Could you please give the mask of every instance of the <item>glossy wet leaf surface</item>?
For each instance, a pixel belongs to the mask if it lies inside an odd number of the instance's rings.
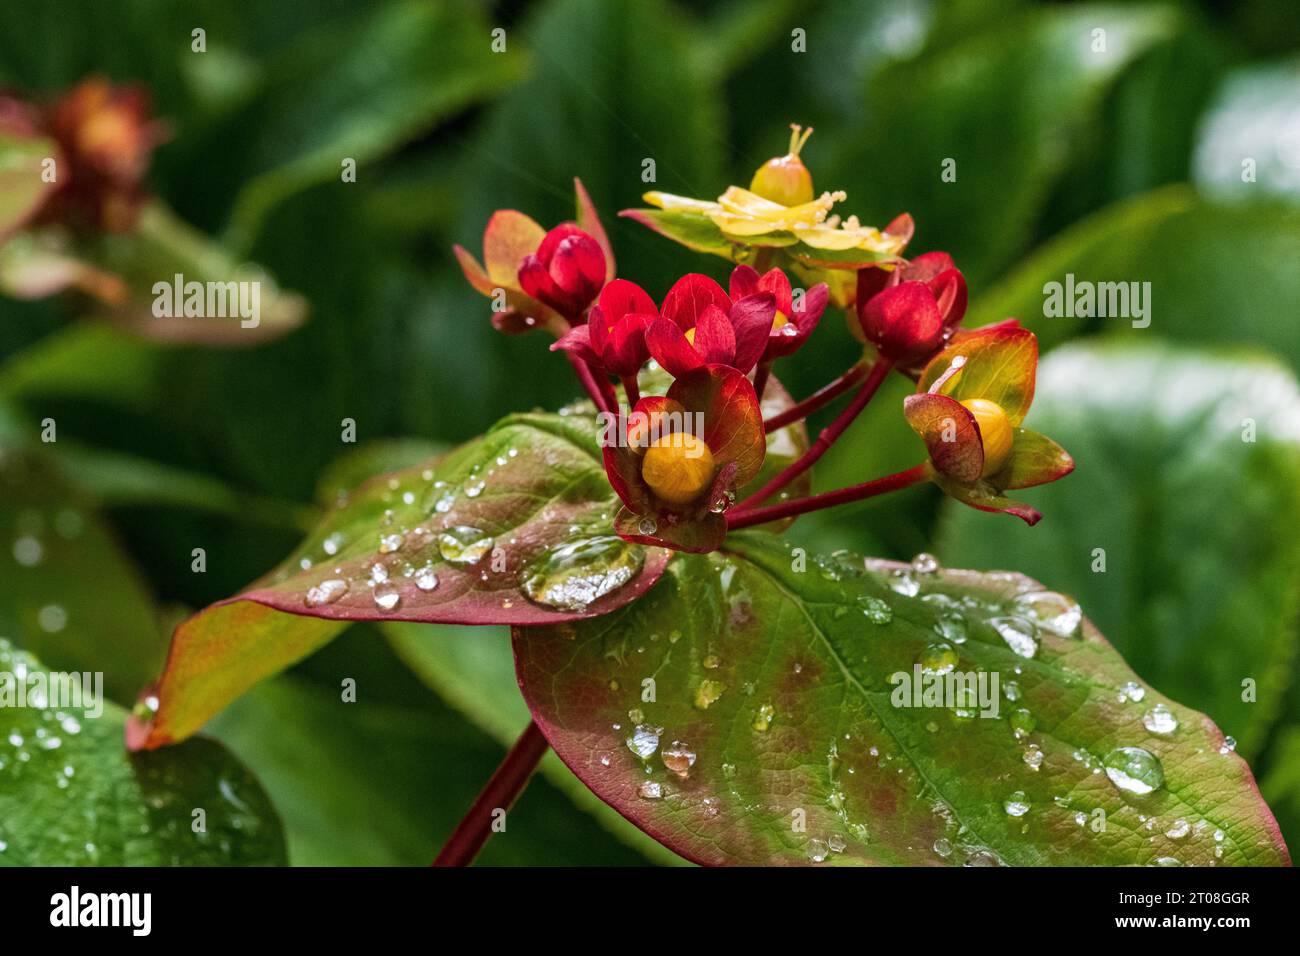
[[[1034,529],[1012,527],[954,506],[946,512],[940,552],[947,563],[984,569],[1014,566],[1050,586],[1077,596],[1134,669],[1161,690],[1207,713],[1253,757],[1280,708],[1290,679],[1300,601],[1300,546],[1292,518],[1300,507],[1300,394],[1293,376],[1277,362],[1256,358],[1231,358],[1155,344],[1139,347],[1115,343],[1069,346],[1052,353],[1041,366],[1033,422],[1073,451],[1078,471],[1058,484],[1023,492],[1047,517]]]
[[[0,640],[0,694],[17,693],[20,682],[25,689],[25,707],[8,700],[0,715],[0,863],[42,866],[284,865],[285,851],[279,821],[267,797],[251,773],[220,745],[210,740],[197,739],[159,753],[128,755],[122,743],[126,712],[109,702],[95,708],[90,697],[62,699],[47,675],[39,684],[35,675],[45,673],[35,659]]]
[[[1205,717],[1162,697],[1136,677],[1068,599],[1038,594],[1040,586],[1018,575],[996,576],[872,562],[844,554],[805,562],[775,543],[747,534],[730,539],[731,554],[678,557],[647,598],[598,621],[515,630],[518,675],[535,717],[560,757],[597,793],[661,841],[697,862],[720,864],[1166,864],[1279,864],[1288,858],[1247,767]],[[981,717],[994,700],[950,699],[944,707],[893,707],[890,675],[921,669],[985,672],[999,675],[998,716]]]
[[[667,560],[667,552],[627,544],[610,533],[614,498],[598,456],[594,417],[538,413],[510,416],[484,436],[433,462],[377,477],[342,498],[313,534],[277,569],[247,591],[207,609],[177,628],[165,673],[155,693],[160,710],[154,720],[147,713],[131,744],[152,746],[182,738],[244,690],[327,642],[350,620],[400,620],[482,624],[535,623],[596,615],[635,598],[654,582]]]

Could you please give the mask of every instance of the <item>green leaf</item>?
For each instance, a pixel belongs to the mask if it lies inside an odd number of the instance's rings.
[[[1209,194],[1227,200],[1248,201],[1279,198],[1294,203],[1300,198],[1300,174],[1292,157],[1293,116],[1300,107],[1300,61],[1293,59],[1278,63],[1250,64],[1226,76],[1202,121],[1193,164],[1194,181]],[[1248,162],[1251,178],[1245,179]]]
[[[252,588],[204,610],[177,628],[165,673],[152,695],[161,709],[133,728],[131,746],[153,747],[186,737],[243,691],[329,641],[350,620],[397,620],[481,624],[537,623],[600,615],[638,596],[654,582],[667,562],[667,552],[629,544],[611,535],[615,499],[599,457],[595,417],[536,413],[509,416],[485,435],[428,464],[376,478],[347,496],[291,556]]]
[[[638,209],[620,211],[620,216],[630,219],[694,251],[715,255],[731,260],[735,248],[711,219],[702,214],[680,210]]]
[[[1300,258],[1300,210],[1283,204],[1263,202],[1247,206],[1209,202],[1187,187],[1174,186],[1112,206],[1059,234],[985,295],[976,298],[965,324],[970,327],[1014,316],[1037,333],[1043,351],[1091,327],[1119,336],[1162,336],[1182,342],[1235,344],[1246,342],[1275,351],[1300,369],[1300,322],[1292,303],[1300,299],[1300,277],[1290,264]],[[1076,289],[1081,282],[1150,283],[1140,290],[1146,317],[1139,317],[1130,300],[1130,317],[1089,319],[1045,314],[1052,282],[1061,284],[1063,301],[1067,275],[1073,275]]]
[[[1246,765],[1234,752],[1220,753],[1221,734],[1207,719],[1142,686],[1106,640],[1064,599],[1025,598],[1041,586],[1020,575],[931,570],[841,555],[802,566],[803,557],[756,535],[732,535],[728,553],[679,556],[647,597],[595,622],[514,630],[519,682],[535,718],[559,756],[604,799],[666,845],[700,863],[753,865],[824,860],[832,864],[1143,864],[1173,858],[1184,864],[1284,864],[1289,858]],[[893,674],[917,675],[922,666],[987,674],[985,703],[948,699],[942,707],[902,707]],[[1145,729],[1143,715],[1163,704],[1180,726],[1164,737]]]
[[[65,706],[55,686],[64,687],[34,659],[0,640],[0,694],[24,694],[25,707],[6,699],[6,740],[0,752],[0,862],[32,866],[143,866],[284,865],[284,841],[276,814],[256,779],[219,744],[199,738],[162,753],[131,755],[121,746],[126,713],[109,702],[93,707],[94,687],[71,685],[90,692],[73,700],[83,706]],[[31,691],[44,692],[45,704],[38,704]]]
[[[504,756],[504,746],[469,725],[413,678],[372,628],[359,625],[300,670],[264,683],[219,715],[207,731],[240,754],[262,782],[283,817],[291,864],[301,866],[427,866]],[[507,831],[490,839],[479,861],[482,865],[515,865],[545,862],[551,865],[633,865],[645,861],[610,839],[547,780],[534,779],[509,815]],[[497,637],[509,654],[506,634],[484,634],[456,644],[480,648]],[[344,699],[341,684],[352,679],[356,698]],[[509,742],[527,725],[528,712],[524,710]],[[508,691],[514,679],[507,661]]]
[[[521,76],[523,64],[511,35],[503,52],[493,50],[492,26],[473,5],[455,0],[411,0],[383,5],[359,20],[321,31],[283,61],[278,76],[268,77],[267,92],[252,103],[245,119],[258,131],[249,147],[245,177],[251,179],[239,195],[230,228],[240,244],[252,236],[270,208],[285,197],[314,184],[333,179],[337,188],[354,188],[340,181],[344,158],[355,160],[358,166],[380,158],[476,102],[512,84]]]
[[[1065,347],[1049,355],[1041,367],[1030,423],[1065,446],[1075,458],[1078,472],[1054,484],[1023,492],[1046,516],[1033,530],[950,505],[939,551],[947,562],[983,569],[1015,564],[1047,586],[1076,596],[1139,674],[1165,692],[1207,713],[1253,756],[1283,704],[1296,642],[1296,620],[1300,605],[1300,543],[1290,519],[1300,508],[1300,395],[1293,376],[1270,360],[1224,358],[1153,343],[1141,347],[1112,343]],[[1254,681],[1256,694],[1245,702],[1244,680]]]
[[[485,733],[506,747],[512,745],[531,717],[519,691],[514,675],[514,662],[507,628],[481,628],[482,633],[468,634],[458,626],[388,622],[380,625],[390,643],[414,674]],[[682,859],[631,825],[615,810],[595,796],[552,752],[540,763],[540,772],[578,807],[591,814],[602,827],[625,844],[660,864],[682,865]]]
[[[927,243],[939,240],[973,281],[993,275],[1024,247],[1076,145],[1097,134],[1094,122],[1114,81],[1149,49],[1178,35],[1183,20],[1177,10],[1159,5],[1038,7],[983,20],[958,40],[881,70],[863,93],[874,107],[865,129],[839,157],[812,170],[820,188],[843,188],[849,195],[843,211],[857,213],[863,222],[885,222],[904,208],[924,227]],[[956,179],[951,188],[934,188],[946,159],[954,160]],[[1105,51],[1094,49],[1098,29],[1104,30]]]
[[[9,637],[57,669],[102,671],[107,694],[126,703],[156,674],[166,646],[155,615],[153,599],[130,558],[123,551],[87,496],[73,488],[50,462],[9,442],[0,441],[0,636]]]
[[[57,146],[51,141],[36,137],[21,137],[0,131],[0,242],[13,231],[21,227],[40,207],[56,183],[46,181],[42,164],[46,158],[58,158]]]

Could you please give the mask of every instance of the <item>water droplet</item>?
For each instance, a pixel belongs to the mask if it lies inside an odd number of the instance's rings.
[[[1145,749],[1134,747],[1120,747],[1114,749],[1107,754],[1103,762],[1106,774],[1114,785],[1120,790],[1137,795],[1145,795],[1163,786],[1164,782],[1163,768],[1158,758]]]
[[[402,546],[404,540],[402,534],[393,533],[381,537],[379,551],[382,554],[388,554],[399,550]]]
[[[1031,806],[1026,797],[1024,791],[1015,791],[1003,804],[1004,810],[1009,816],[1018,817],[1024,816],[1030,810]]]
[[[916,596],[920,590],[920,585],[911,569],[896,569],[890,574],[889,587],[898,594],[909,597]]]
[[[1026,749],[1023,755],[1023,759],[1025,763],[1031,770],[1038,771],[1043,763],[1044,755],[1040,747],[1035,744],[1030,744]]]
[[[861,608],[865,617],[873,624],[882,625],[888,624],[892,621],[893,613],[889,604],[880,598],[863,594],[857,598],[857,603]]]
[[[415,583],[417,588],[422,591],[431,591],[437,588],[439,582],[437,576],[430,567],[426,566],[418,571],[415,577]]]
[[[1165,704],[1158,703],[1143,716],[1143,724],[1148,731],[1155,734],[1164,735],[1172,734],[1179,726],[1178,720]]]
[[[951,672],[959,662],[959,656],[952,646],[944,642],[935,642],[927,645],[918,657],[917,662],[924,672],[935,674],[945,674]]]
[[[683,778],[688,775],[697,758],[696,752],[683,742],[675,740],[668,746],[662,749],[660,754],[662,762],[667,769]]]
[[[957,611],[942,614],[935,625],[936,632],[945,639],[955,644],[963,644],[967,639],[967,626],[964,617]]]
[[[710,679],[705,679],[700,682],[696,689],[694,697],[694,706],[700,710],[706,710],[721,697],[726,688],[726,684]]]
[[[642,782],[638,788],[638,795],[644,799],[655,800],[662,798],[662,786],[658,782],[646,780]]]
[[[661,728],[656,728],[643,724],[638,724],[634,729],[632,735],[627,738],[626,744],[629,749],[643,760],[648,760],[658,750]]]
[[[1058,592],[1048,591],[1033,591],[1017,595],[1014,599],[1019,611],[1045,630],[1062,637],[1073,637],[1079,633],[1082,620],[1082,609],[1074,599]]]
[[[934,573],[939,570],[940,566],[939,562],[934,555],[927,553],[920,553],[914,557],[911,563],[912,567],[917,573],[926,574]]]
[[[617,536],[603,535],[569,542],[550,551],[538,568],[524,583],[523,590],[536,603],[565,610],[583,610],[593,602],[627,584],[640,572],[644,562],[644,549],[629,544]]]
[[[1237,744],[1236,740],[1231,736],[1226,736],[1222,744],[1219,749],[1219,754],[1227,754],[1235,751]]]
[[[373,591],[374,602],[381,610],[390,611],[398,607],[401,601],[401,593],[393,584],[384,583],[376,585]]]
[[[1180,867],[1182,864],[1178,859],[1173,857],[1164,856],[1156,859],[1153,863],[1154,866],[1161,867]]]
[[[1119,690],[1117,699],[1119,703],[1124,703],[1130,701],[1135,702],[1139,702],[1143,700],[1145,696],[1145,690],[1140,684],[1130,681],[1122,685]]]
[[[313,587],[309,588],[304,597],[305,604],[311,608],[334,603],[347,593],[349,587],[347,581],[340,579],[328,579]]]
[[[1190,824],[1184,819],[1179,818],[1172,825],[1166,832],[1166,836],[1172,839],[1181,839],[1187,836],[1191,829]]]
[[[952,855],[953,849],[949,840],[941,837],[935,840],[933,844],[933,850],[939,857],[946,858]]]
[[[1038,650],[1037,629],[1033,623],[1018,617],[998,617],[990,619],[989,623],[1016,654],[1024,658],[1033,658]]]
[[[1018,708],[1011,713],[1009,720],[1014,737],[1019,740],[1023,739],[1033,732],[1036,726],[1036,721],[1031,712],[1024,708]]]
[[[829,852],[829,847],[823,840],[813,839],[808,842],[805,849],[807,857],[811,862],[818,863],[823,862],[826,858]]]
[[[446,529],[438,535],[437,544],[440,556],[446,561],[460,566],[476,564],[493,548],[494,539],[477,528],[466,526],[455,526]]]
[[[326,555],[333,556],[338,553],[344,542],[344,538],[341,533],[335,532],[328,536],[322,543],[322,548]]]
[[[639,534],[647,536],[653,535],[658,531],[657,523],[652,516],[642,516],[638,522],[637,529]]]
[[[464,486],[464,493],[467,498],[475,498],[479,496],[485,488],[485,483],[481,478],[470,482]]]
[[[966,867],[999,867],[1001,863],[997,856],[989,850],[980,848],[976,848],[970,852],[963,864]]]
[[[751,723],[752,728],[758,732],[766,732],[775,716],[775,708],[769,703],[765,703],[758,708]]]

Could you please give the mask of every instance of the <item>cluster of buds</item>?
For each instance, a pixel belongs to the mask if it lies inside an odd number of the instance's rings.
[[[78,229],[105,232],[131,231],[148,196],[144,181],[154,148],[165,138],[164,126],[153,118],[148,93],[138,86],[115,86],[98,77],[86,80],[46,107],[0,94],[0,134],[25,139],[46,137],[56,148],[54,186],[32,217],[33,224],[59,224]]]
[[[614,520],[616,533],[630,540],[699,553],[717,549],[730,529],[759,525],[930,480],[953,498],[982,510],[1007,512],[1034,524],[1042,515],[1002,494],[1067,475],[1074,463],[1057,444],[1021,426],[1032,397],[1037,358],[1036,338],[1013,320],[976,330],[960,329],[967,305],[966,280],[945,252],[902,258],[914,226],[905,214],[880,231],[830,213],[843,192],[814,193],[811,175],[799,155],[811,132],[795,127],[788,152],[757,169],[748,189],[731,186],[714,202],[649,192],[654,210],[627,210],[622,214],[690,247],[733,260],[727,288],[705,274],[685,274],[658,300],[635,282],[616,277],[613,251],[590,199],[576,180],[578,218],[548,230],[513,209],[494,213],[484,235],[484,266],[458,245],[455,250],[469,283],[494,300],[494,325],[508,334],[543,328],[556,338],[550,349],[566,353],[597,410],[626,424],[603,440],[605,470],[623,506]],[[929,458],[915,468],[837,491],[791,499],[789,488],[849,426],[892,370],[917,381],[917,392],[906,399],[902,413],[924,443]],[[762,408],[774,361],[797,353],[831,303],[846,308],[850,329],[862,345],[863,357],[814,396],[776,411],[765,421]],[[796,428],[802,454],[758,487],[771,433]],[[803,418],[855,387],[854,399],[809,447],[804,436]],[[816,278],[805,290],[793,287],[787,269],[801,279]]]

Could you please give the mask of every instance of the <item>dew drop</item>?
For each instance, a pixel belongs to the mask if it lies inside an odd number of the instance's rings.
[[[638,724],[626,741],[627,748],[643,760],[648,760],[658,749],[661,729],[642,724]]]
[[[1164,785],[1163,768],[1158,758],[1145,749],[1134,747],[1120,747],[1112,750],[1105,757],[1103,763],[1107,776],[1116,787],[1124,792],[1140,795],[1148,794]]]
[[[477,528],[466,526],[455,526],[447,529],[438,535],[437,544],[440,556],[447,562],[462,566],[476,564],[493,548],[494,539]]]
[[[1122,685],[1119,689],[1117,700],[1120,703],[1131,702],[1141,702],[1145,696],[1145,690],[1140,684],[1130,681]]]
[[[918,657],[917,662],[924,672],[932,674],[945,674],[953,671],[959,661],[959,656],[956,651],[951,645],[944,642],[934,642],[927,645]]]
[[[883,625],[888,624],[892,621],[893,613],[888,603],[877,597],[866,595],[858,596],[857,602],[867,620],[876,625]]]
[[[1024,816],[1030,809],[1030,804],[1026,799],[1024,791],[1015,791],[1003,804],[1004,809],[1008,816],[1017,817]]]
[[[660,751],[661,760],[666,768],[680,777],[687,777],[697,758],[696,752],[683,742],[675,740],[669,745]]]
[[[999,617],[990,619],[989,623],[1016,654],[1024,658],[1033,658],[1038,650],[1037,630],[1034,624],[1022,618],[1016,617]]]
[[[940,567],[940,563],[934,555],[927,553],[920,553],[913,558],[911,565],[914,571],[921,574],[930,574],[938,571]]]
[[[1013,599],[1020,612],[1047,631],[1062,637],[1072,637],[1079,635],[1082,618],[1082,609],[1074,599],[1058,592],[1048,591],[1033,591],[1019,594]]]
[[[700,710],[706,710],[721,697],[727,686],[717,680],[705,679],[700,682],[696,689],[694,697],[694,706]]]
[[[1230,736],[1226,736],[1222,744],[1219,749],[1219,753],[1225,755],[1234,751],[1237,747],[1237,743],[1234,737]]]
[[[642,781],[638,788],[638,795],[644,799],[651,800],[657,800],[661,798],[663,793],[661,784],[656,781]]]
[[[331,604],[337,601],[346,594],[349,588],[348,583],[341,579],[330,579],[323,581],[319,584],[308,589],[304,597],[304,603],[310,607],[316,607]]]
[[[630,545],[615,535],[603,535],[565,543],[549,552],[535,572],[524,581],[523,590],[535,603],[564,610],[582,610],[598,599],[619,589],[634,579],[644,564],[644,549]]]
[[[751,723],[752,728],[758,732],[766,732],[775,716],[775,708],[769,703],[765,703],[758,708]]]
[[[401,602],[401,593],[394,585],[385,583],[376,585],[373,591],[373,598],[375,603],[381,610],[390,611],[396,609]]]
[[[1151,733],[1162,735],[1168,735],[1176,731],[1179,725],[1178,720],[1165,704],[1159,703],[1146,712],[1143,718],[1144,727]]]
[[[437,588],[439,582],[437,576],[430,567],[424,567],[416,575],[414,580],[417,588],[422,591],[431,591]]]

